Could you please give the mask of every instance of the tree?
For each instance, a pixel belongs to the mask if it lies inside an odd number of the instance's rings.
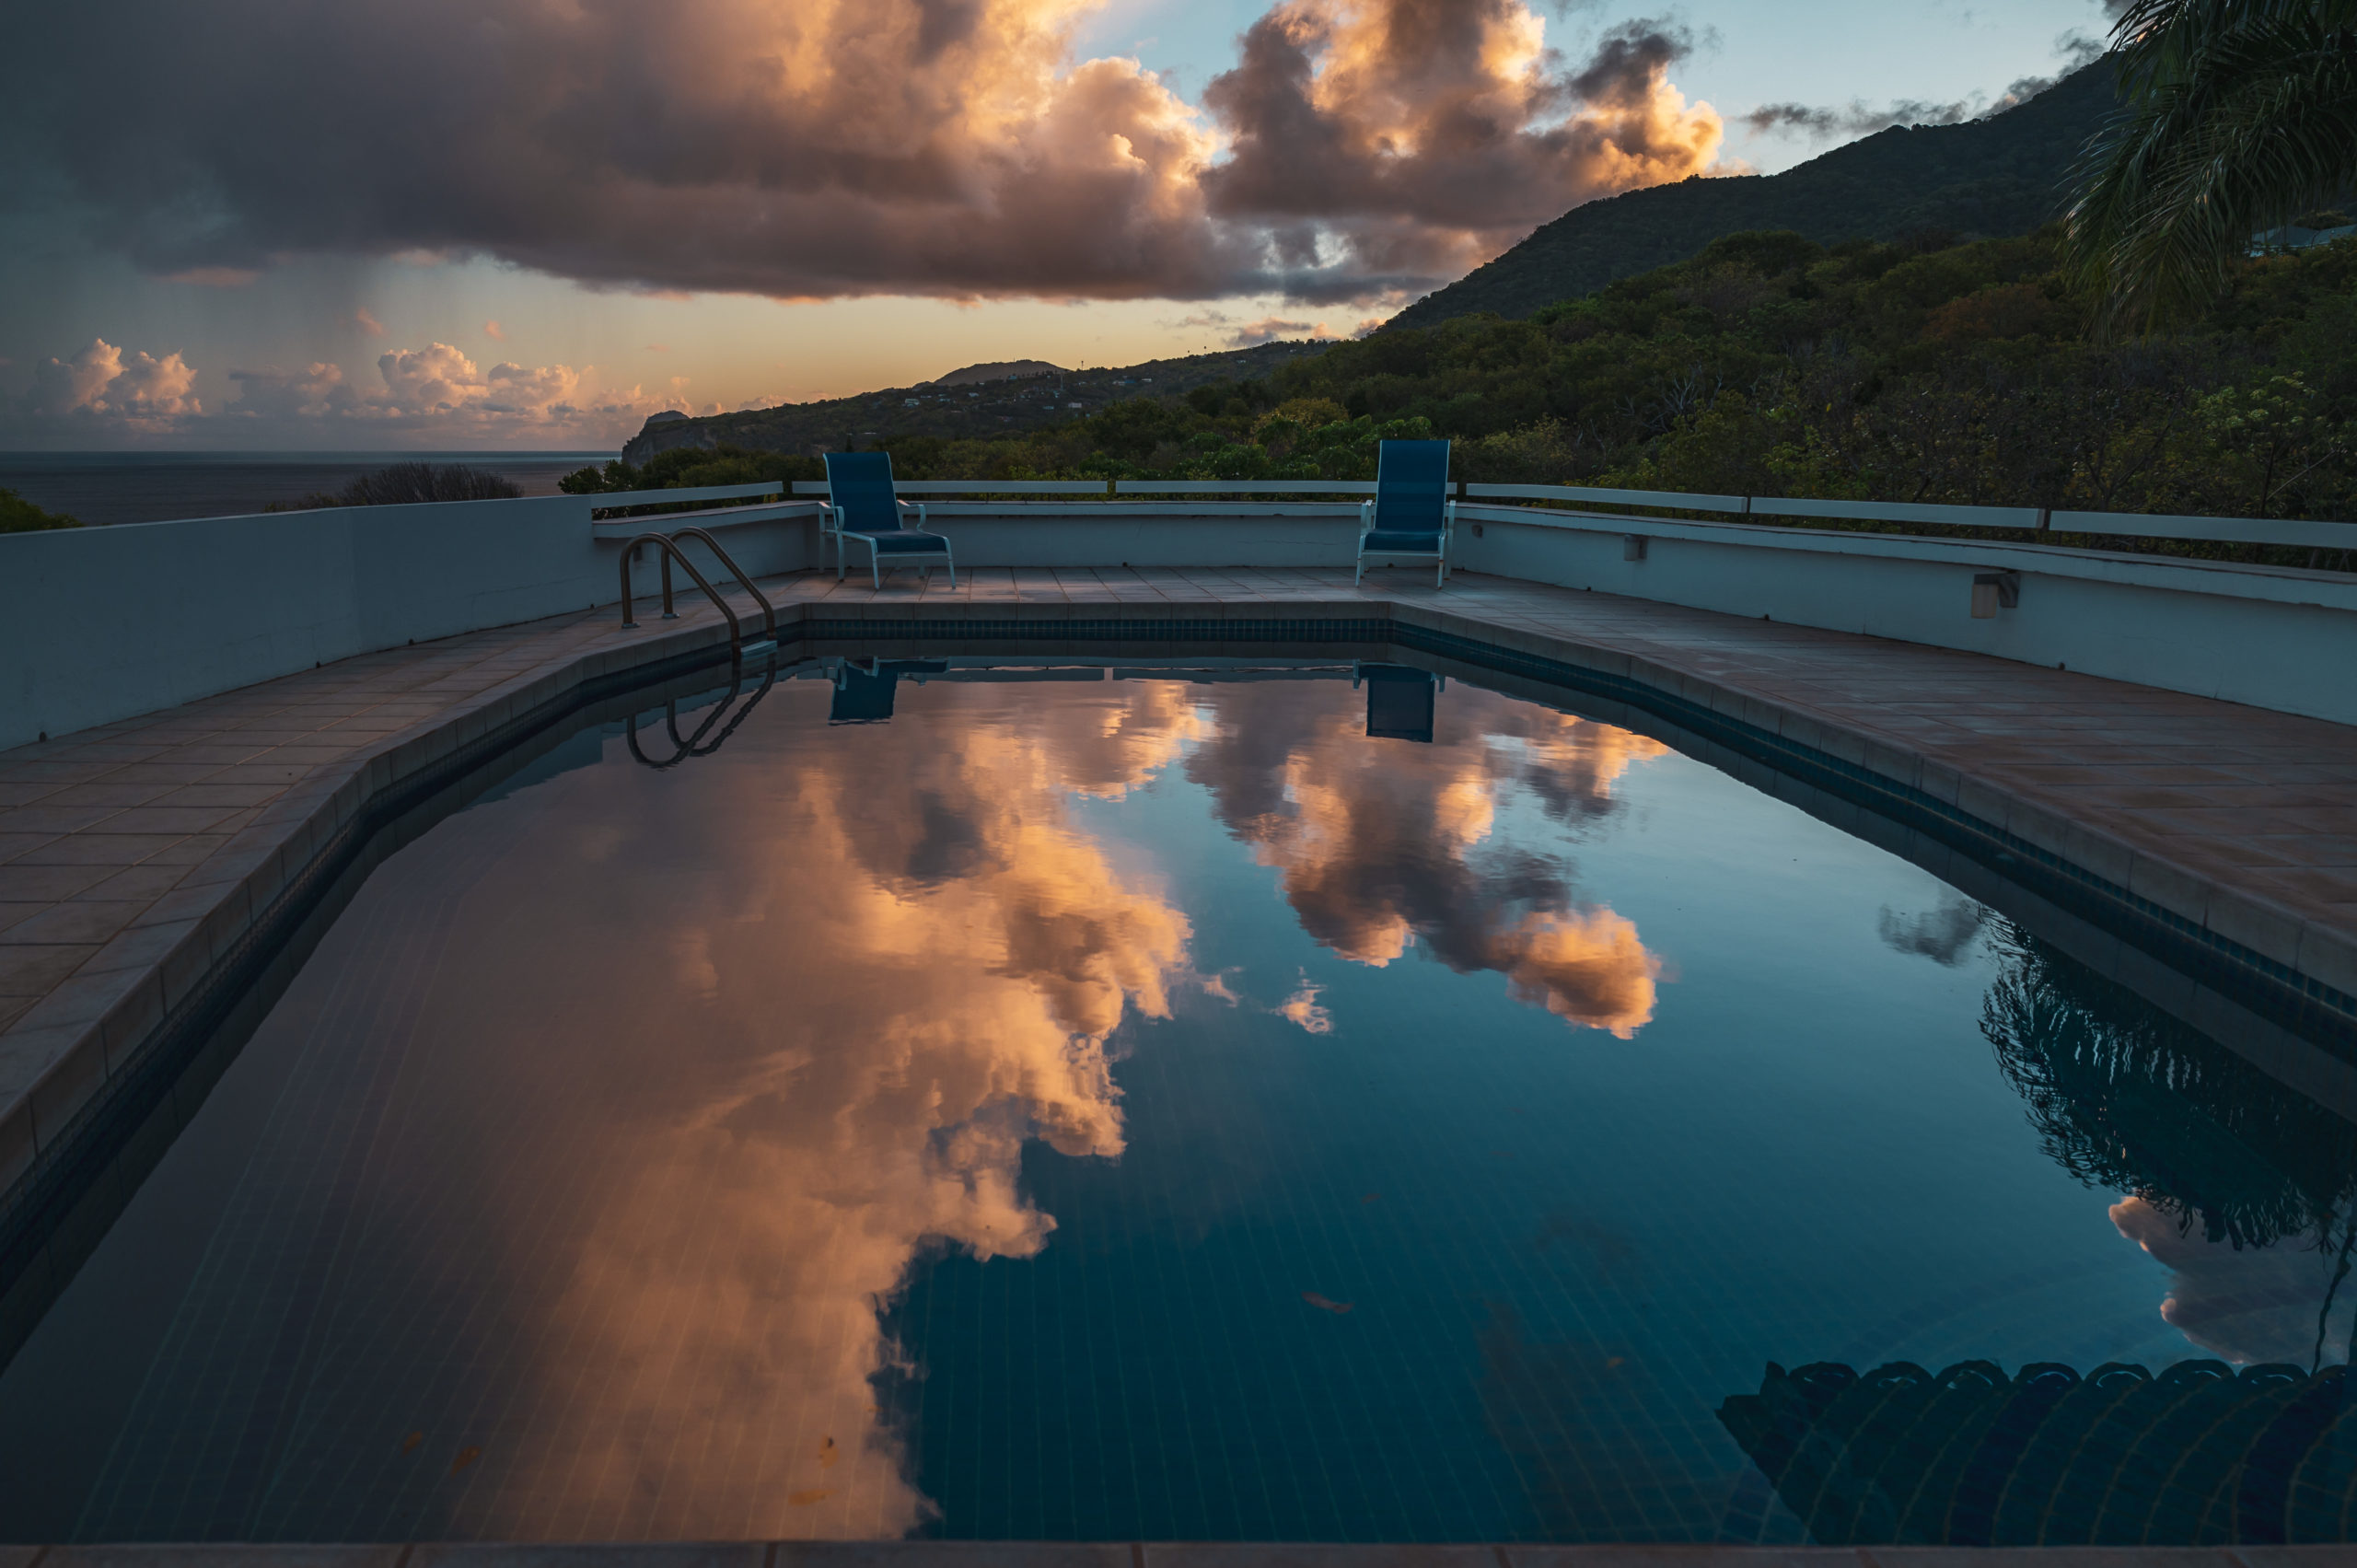
[[[49,512],[24,499],[13,490],[0,488],[0,533],[35,531],[81,527],[78,520],[68,515]]]
[[[2121,107],[2087,147],[2077,171],[2079,189],[2069,214],[2073,269],[2099,299],[2098,325],[2108,331],[2142,331],[2195,314],[2223,292],[2230,265],[2247,251],[2254,233],[2341,197],[2357,170],[2357,0],[2131,0],[2113,30]]]

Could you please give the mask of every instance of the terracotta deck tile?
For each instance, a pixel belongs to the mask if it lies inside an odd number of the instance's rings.
[[[16,944],[0,946],[0,995],[38,999],[54,990],[77,970],[84,961],[100,950],[95,944]]]
[[[263,805],[284,793],[283,784],[209,782],[175,786],[145,803],[165,807],[219,807],[240,808]]]
[[[146,835],[169,834],[177,837],[211,830],[232,813],[228,808],[144,807],[121,810],[94,825],[90,831],[104,835]]]
[[[173,862],[168,852],[155,860],[113,872],[71,897],[90,900],[153,900],[176,888],[196,862],[185,865]]]
[[[13,863],[0,865],[0,901],[65,900],[106,879],[110,871],[105,867],[73,865],[28,866]]]
[[[39,832],[0,831],[0,864],[4,864],[30,851],[53,842],[57,835]]]
[[[18,855],[7,863],[19,865],[134,865],[180,843],[186,835],[168,833],[145,834],[132,832],[83,832],[55,837],[43,846]]]
[[[38,943],[74,943],[100,945],[131,923],[151,900],[81,900],[35,905],[0,904],[0,946]],[[10,917],[19,909],[25,912]]]
[[[80,831],[114,814],[117,808],[110,807],[54,805],[45,801],[38,804],[0,809],[0,831],[58,834]]]
[[[780,609],[855,616],[865,606],[1240,606],[1263,614],[1312,605],[1424,606],[1535,635],[1566,638],[1712,681],[1776,708],[1932,761],[2188,871],[2357,935],[2357,729],[1980,656],[1465,574],[1436,589],[1424,570],[1378,569],[1354,588],[1348,570],[978,567],[925,580],[904,569],[877,591],[864,575],[815,571],[762,584]],[[483,691],[584,650],[622,645],[664,625],[642,599],[639,633],[621,633],[615,608],[372,654],[0,756],[0,947],[81,947],[108,942],[180,886],[206,887],[205,864],[289,786],[338,772],[389,735],[417,729]],[[678,629],[717,620],[708,602],[683,596]],[[104,864],[26,864],[86,855]],[[91,841],[87,848],[52,850],[64,839]],[[739,614],[759,613],[732,592]]]

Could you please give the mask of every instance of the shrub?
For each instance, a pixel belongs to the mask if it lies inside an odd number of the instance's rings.
[[[496,473],[460,464],[437,466],[421,461],[392,465],[355,478],[337,495],[337,503],[345,505],[391,505],[516,498],[523,494],[514,482]]]
[[[82,527],[79,521],[71,516],[47,511],[24,499],[12,490],[0,488],[0,533],[24,532]]]

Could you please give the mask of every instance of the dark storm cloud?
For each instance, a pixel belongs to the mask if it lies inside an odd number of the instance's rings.
[[[1241,64],[1213,84],[1208,119],[1131,60],[1071,61],[1077,8],[1066,0],[690,1],[656,7],[618,0],[130,0],[111,6],[49,6],[17,19],[0,75],[0,119],[23,191],[44,190],[101,242],[157,273],[262,269],[289,253],[481,253],[597,285],[813,296],[881,293],[1205,297],[1283,286],[1311,300],[1398,293],[1453,275],[1577,201],[1697,171],[1716,153],[1717,116],[1685,105],[1666,78],[1683,44],[1669,29],[1632,23],[1573,67],[1552,58],[1524,0],[1296,0],[1253,25]]]
[[[1637,20],[1606,33],[1588,60],[1570,69],[1542,48],[1535,17],[1519,0],[1391,0],[1378,6],[1291,4],[1269,11],[1244,36],[1239,65],[1210,82],[1203,99],[1232,136],[1231,156],[1202,181],[1213,215],[1278,227],[1322,219],[1343,246],[1342,273],[1401,283],[1459,273],[1571,205],[1620,190],[1681,178],[1710,164],[1722,137],[1719,118],[1705,107],[1689,108],[1667,81],[1667,70],[1690,49],[1685,34],[1666,24]],[[1319,280],[1288,276],[1295,292],[1318,298]],[[1306,266],[1306,246],[1282,258]]]

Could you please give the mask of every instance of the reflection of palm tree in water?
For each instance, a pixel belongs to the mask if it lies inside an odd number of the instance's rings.
[[[2154,1373],[2114,1361],[2080,1373],[2061,1364],[1961,1363],[1935,1374],[1903,1361],[1861,1372],[1834,1362],[1768,1369],[1758,1392],[1726,1399],[1717,1415],[1817,1544],[1895,1542],[1982,1546],[2271,1543],[2348,1540],[2357,1514],[2357,1396],[2346,1365],[2324,1366],[2337,1299],[2357,1248],[2357,1128],[2008,923],[1983,930],[2002,971],[1984,997],[1981,1026],[2051,1158],[2092,1188],[2130,1194],[2111,1210],[2116,1224],[2178,1274],[2163,1314],[2190,1339],[2252,1365],[2186,1358]],[[2301,1243],[2325,1266],[2297,1281],[2286,1278],[2285,1255]]]
[[[2090,1187],[2131,1194],[2145,1207],[2175,1219],[2177,1236],[2189,1237],[2197,1222],[2206,1241],[2243,1253],[2300,1237],[2330,1264],[2308,1357],[2311,1371],[2324,1364],[2330,1318],[2357,1247],[2357,1129],[2121,987],[2069,960],[2009,923],[1996,923],[1987,939],[2005,969],[1983,999],[1981,1026],[2009,1082],[2023,1095],[2048,1155]]]

